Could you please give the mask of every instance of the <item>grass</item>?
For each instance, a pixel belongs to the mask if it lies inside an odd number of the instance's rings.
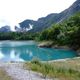
[[[4,68],[0,68],[0,80],[14,80],[2,69]]]
[[[74,59],[60,62],[48,62],[50,63],[46,62],[40,62],[40,61],[36,59],[28,63],[25,63],[24,67],[25,65],[25,68],[28,68],[34,71],[42,73],[45,78],[48,77],[55,78],[59,78],[61,80],[80,80],[80,59]]]

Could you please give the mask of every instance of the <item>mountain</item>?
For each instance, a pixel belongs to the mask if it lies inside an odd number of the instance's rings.
[[[6,25],[7,26],[4,26],[0,28],[0,32],[10,32],[11,31],[10,26]]]
[[[29,25],[33,25],[33,29],[29,30],[29,32],[37,32],[42,31],[42,30],[47,28],[51,26],[52,24],[61,22],[66,19],[73,15],[74,14],[80,11],[80,0],[78,0],[74,2],[69,8],[65,10],[60,13],[53,13],[48,15],[48,16],[40,18],[36,21],[32,20],[24,20],[24,21],[19,23],[21,28],[21,29],[26,28],[30,27],[29,26]],[[17,31],[18,31],[18,30],[17,29]]]

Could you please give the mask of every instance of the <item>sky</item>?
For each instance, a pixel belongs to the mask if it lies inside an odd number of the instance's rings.
[[[51,13],[59,13],[64,10],[68,8],[69,6],[73,4],[73,2],[77,1],[75,0],[0,0],[0,27],[6,25],[10,25],[12,30],[14,30],[14,25],[16,25],[21,22],[25,20],[26,19],[31,19],[36,20],[41,17],[44,17]]]

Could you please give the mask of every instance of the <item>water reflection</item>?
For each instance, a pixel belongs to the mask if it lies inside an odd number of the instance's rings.
[[[33,54],[31,50],[30,52],[27,48],[26,53],[29,57],[33,57]]]
[[[30,41],[32,42],[25,42],[27,41],[23,42],[25,41],[20,42],[19,40],[19,42],[13,41],[15,42],[11,41],[6,41],[8,42],[4,41],[2,42],[0,42],[0,61],[29,61],[33,59],[35,57],[39,58],[41,60],[45,60],[43,61],[49,60],[62,59],[67,58],[71,58],[76,56],[76,53],[74,51],[64,50],[55,49],[47,48],[40,48],[36,46],[35,42]]]
[[[17,53],[13,50],[12,50],[10,54],[10,60],[13,61],[24,61],[24,60],[20,58],[20,53],[15,54]]]
[[[4,58],[4,56],[1,52],[0,50],[0,59]]]
[[[11,48],[5,47],[0,49],[0,60],[3,61],[23,61],[27,59],[28,60],[32,59],[33,58],[33,54],[31,50],[29,49],[31,48],[27,48],[22,46],[21,47]]]
[[[16,53],[16,51],[15,50],[10,50],[10,51],[8,50],[8,52],[7,52],[7,49],[6,52],[2,53],[4,51],[0,52],[0,59],[1,61],[24,61],[22,58],[20,58],[20,53]],[[10,53],[8,53],[9,51]],[[7,54],[6,54],[7,53]]]

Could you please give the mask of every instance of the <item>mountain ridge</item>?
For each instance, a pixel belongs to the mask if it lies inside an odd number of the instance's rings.
[[[49,27],[53,24],[61,22],[66,19],[68,18],[77,12],[79,12],[80,10],[80,0],[78,0],[74,2],[69,8],[65,10],[60,13],[52,13],[46,16],[47,17],[42,17],[37,20],[38,21],[31,20],[27,19],[29,20],[24,20],[24,21],[19,23],[21,28],[25,28],[24,27],[26,28],[29,27],[29,24],[33,25],[33,29],[32,29],[28,32],[38,32],[43,30]]]
[[[39,32],[45,29],[50,27],[52,24],[59,23],[63,21],[73,15],[78,12],[80,12],[80,0],[76,0],[70,7],[59,13],[53,13],[49,14],[45,17],[42,17],[37,20],[38,21],[27,19],[19,23],[20,27],[16,26],[15,27],[15,31],[18,32],[27,32],[27,31],[28,27],[29,29],[31,24],[32,26],[32,28],[28,30],[28,32]],[[3,27],[3,28],[2,29],[1,27],[0,30],[1,33],[5,27],[1,26]],[[4,30],[6,33],[6,29],[4,29]],[[5,26],[6,26],[6,25],[5,24]]]

